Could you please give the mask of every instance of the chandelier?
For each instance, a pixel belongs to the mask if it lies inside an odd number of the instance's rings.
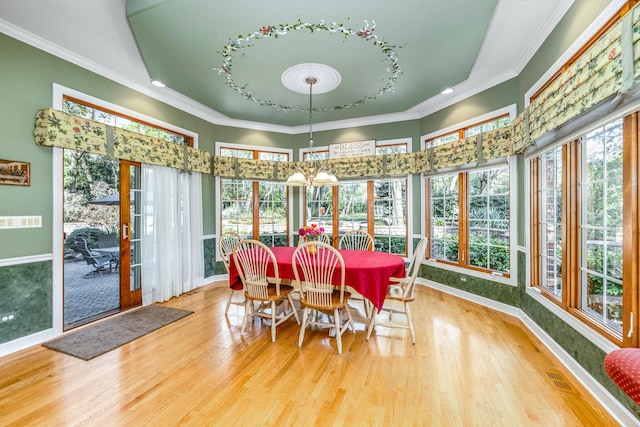
[[[309,85],[309,157],[312,159],[308,163],[306,174],[300,166],[297,171],[287,178],[285,185],[290,186],[336,186],[340,184],[334,174],[330,174],[323,169],[321,162],[314,158],[314,146],[312,124],[312,115],[313,109],[312,105],[313,93],[313,85],[319,81],[316,77],[305,77],[304,82]]]

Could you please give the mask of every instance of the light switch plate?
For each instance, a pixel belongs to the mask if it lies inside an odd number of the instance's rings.
[[[32,228],[38,228],[42,227],[42,216],[0,216],[0,229]]]

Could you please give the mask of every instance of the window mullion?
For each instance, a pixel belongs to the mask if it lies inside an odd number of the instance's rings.
[[[260,186],[258,181],[253,181],[252,184],[253,201],[252,199],[253,207],[253,222],[252,235],[254,240],[260,240]]]
[[[468,247],[468,238],[469,234],[468,219],[468,173],[459,173],[459,188],[458,201],[459,207],[458,222],[459,236],[458,240],[459,254],[459,259],[458,261],[461,266],[468,266],[468,258],[469,254]]]
[[[541,275],[541,261],[540,256],[541,252],[540,243],[540,199],[542,195],[540,191],[540,182],[541,178],[540,165],[541,161],[538,157],[530,162],[530,181],[531,185],[530,192],[530,201],[531,205],[530,210],[531,214],[530,223],[530,240],[531,286],[542,287],[540,275]]]
[[[578,165],[580,160],[579,155],[579,141],[573,141],[563,147],[563,197],[562,201],[564,209],[562,217],[562,237],[564,248],[562,257],[563,273],[562,277],[564,289],[568,290],[562,295],[562,303],[565,308],[570,307],[579,309],[580,303],[580,232],[580,211],[579,170]]]

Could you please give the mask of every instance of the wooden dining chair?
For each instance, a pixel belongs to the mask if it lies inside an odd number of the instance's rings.
[[[220,237],[219,242],[219,252],[228,274],[229,274],[229,256],[233,251],[238,242],[242,240],[241,236],[234,232],[225,232]],[[236,290],[242,290],[242,288],[236,289],[230,288],[230,292],[225,309],[225,314],[227,314],[231,304],[242,306],[245,306],[245,300],[240,301],[236,300],[234,302],[233,297]]]
[[[341,249],[370,251],[374,249],[374,239],[368,232],[361,230],[351,230],[342,236],[339,241],[338,248]],[[351,301],[362,301],[362,303],[366,317],[369,318],[373,309],[368,300],[354,291],[351,297]],[[352,291],[353,288],[349,287]]]
[[[298,347],[301,347],[304,340],[306,326],[314,326],[326,328],[334,328],[338,354],[342,354],[342,335],[350,325],[355,334],[353,319],[347,303],[351,294],[345,290],[345,268],[344,261],[340,253],[330,245],[320,242],[306,242],[295,249],[292,258],[292,266],[296,280],[300,285],[301,295],[300,302],[303,308],[303,317],[299,337]],[[340,268],[340,280],[338,284],[333,283],[333,279],[336,268]],[[325,321],[323,316],[315,316],[319,312],[324,313],[329,319]],[[343,324],[344,314],[347,318]],[[333,316],[333,322],[329,321]]]
[[[324,243],[330,245],[331,243],[329,235],[325,233],[323,233],[319,235],[318,234],[316,242],[319,242]],[[298,246],[302,245],[302,244],[307,242],[310,241],[307,236],[299,236],[298,242]]]
[[[339,241],[338,247],[339,249],[360,250],[374,250],[374,240],[372,236],[367,232],[362,230],[351,230],[342,236]]]
[[[416,341],[409,304],[415,300],[415,282],[422,260],[424,260],[427,247],[428,239],[424,237],[420,239],[407,269],[407,276],[404,278],[390,278],[390,284],[383,307],[378,315],[373,312],[368,326],[367,337],[368,341],[373,331],[376,326],[395,328],[402,328],[409,329],[413,345]],[[396,319],[398,314],[404,317],[405,322],[400,319]],[[383,321],[385,315],[387,320]]]
[[[272,342],[276,342],[276,327],[294,315],[298,325],[300,321],[291,296],[293,286],[281,284],[281,280],[279,276],[277,261],[271,249],[257,240],[247,239],[239,242],[233,250],[233,259],[245,290],[245,311],[240,334],[244,334],[248,319],[254,316],[271,320],[271,336]],[[274,273],[267,275],[270,267]],[[286,300],[289,306],[283,306]],[[257,309],[254,302],[258,303]]]

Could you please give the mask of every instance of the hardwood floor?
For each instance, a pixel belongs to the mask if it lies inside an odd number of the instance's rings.
[[[364,324],[357,321],[357,333],[346,332],[343,338],[343,355],[336,354],[335,339],[330,339],[327,330],[307,330],[302,348],[297,347],[299,327],[293,318],[278,328],[276,343],[271,343],[268,325],[255,321],[243,338],[239,333],[244,309],[234,305],[225,318],[224,312],[228,289],[221,283],[204,287],[164,304],[196,313],[88,362],[38,346],[0,358],[0,426],[125,426],[217,425],[244,426],[334,425],[377,426],[617,426],[608,414],[523,326],[507,316],[429,288],[418,287],[418,299],[412,306],[418,343],[413,346],[407,330],[377,329],[367,343]]]

